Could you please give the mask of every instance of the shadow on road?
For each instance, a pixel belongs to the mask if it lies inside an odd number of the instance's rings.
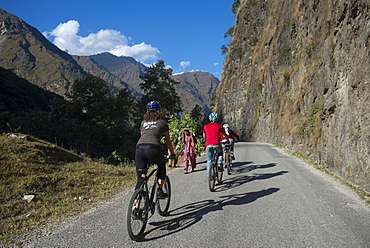
[[[270,188],[263,190],[259,191],[240,194],[236,194],[227,196],[221,196],[219,200],[206,200],[193,203],[185,205],[179,208],[172,210],[167,217],[172,219],[156,222],[149,223],[150,225],[155,227],[147,232],[146,231],[146,235],[154,231],[159,230],[166,230],[168,231],[164,236],[149,238],[151,239],[145,239],[141,242],[144,242],[159,239],[165,236],[168,236],[174,233],[179,232],[195,224],[200,221],[203,217],[209,213],[217,211],[221,211],[225,206],[234,205],[243,205],[248,204],[258,199],[269,195],[277,192],[281,189],[277,188]]]
[[[243,167],[243,165],[250,164],[248,163],[242,162],[244,163],[237,162],[232,164],[233,168],[233,170],[232,174],[235,174],[246,173],[256,169],[263,169],[270,168],[276,166],[276,163],[271,163],[263,165],[252,165],[247,167]],[[252,163],[251,161],[250,163]]]
[[[225,179],[222,184],[217,186],[216,191],[224,191],[229,189],[230,188],[234,188],[243,185],[243,184],[257,180],[264,180],[268,179],[288,173],[288,171],[279,171],[281,172],[272,173],[268,173],[251,176],[245,175],[240,175],[230,178]]]

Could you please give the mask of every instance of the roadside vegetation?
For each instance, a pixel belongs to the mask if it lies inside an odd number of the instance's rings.
[[[25,232],[32,231],[49,223],[61,221],[63,218],[77,214],[90,208],[95,204],[107,199],[126,187],[133,185],[136,180],[135,168],[129,163],[122,163],[117,166],[113,166],[84,157],[55,145],[30,136],[19,134],[0,134],[0,217],[1,215],[0,238],[3,244],[12,241],[12,238]]]

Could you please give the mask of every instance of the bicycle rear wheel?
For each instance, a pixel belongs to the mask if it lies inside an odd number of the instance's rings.
[[[213,162],[211,162],[209,166],[208,181],[209,185],[209,189],[212,193],[215,189],[215,184],[217,176],[217,170],[216,166],[218,166]]]
[[[127,214],[127,227],[128,233],[131,239],[135,241],[139,241],[143,237],[145,229],[148,219],[148,195],[146,191],[142,189],[137,189],[133,194],[129,202]]]
[[[157,199],[157,208],[158,212],[161,216],[165,216],[168,212],[169,206],[170,206],[171,192],[171,188],[170,181],[168,176],[166,176],[165,181],[162,188],[163,192],[168,195],[168,197],[164,199]]]
[[[228,175],[231,175],[231,160],[229,151],[226,155],[226,161],[227,171]]]
[[[218,169],[218,165],[216,166],[217,168],[216,167],[217,182],[220,184],[222,184],[223,170],[222,171],[219,167]],[[222,164],[221,166],[223,166]]]

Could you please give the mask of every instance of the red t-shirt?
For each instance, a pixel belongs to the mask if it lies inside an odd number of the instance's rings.
[[[220,143],[219,141],[220,133],[225,133],[223,126],[215,122],[211,122],[203,127],[203,133],[207,134],[206,135],[206,146],[214,144],[218,144]]]

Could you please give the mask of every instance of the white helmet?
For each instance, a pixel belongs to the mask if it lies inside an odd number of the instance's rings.
[[[227,135],[230,135],[229,128],[229,126],[226,122],[223,126],[223,128],[224,128]]]

